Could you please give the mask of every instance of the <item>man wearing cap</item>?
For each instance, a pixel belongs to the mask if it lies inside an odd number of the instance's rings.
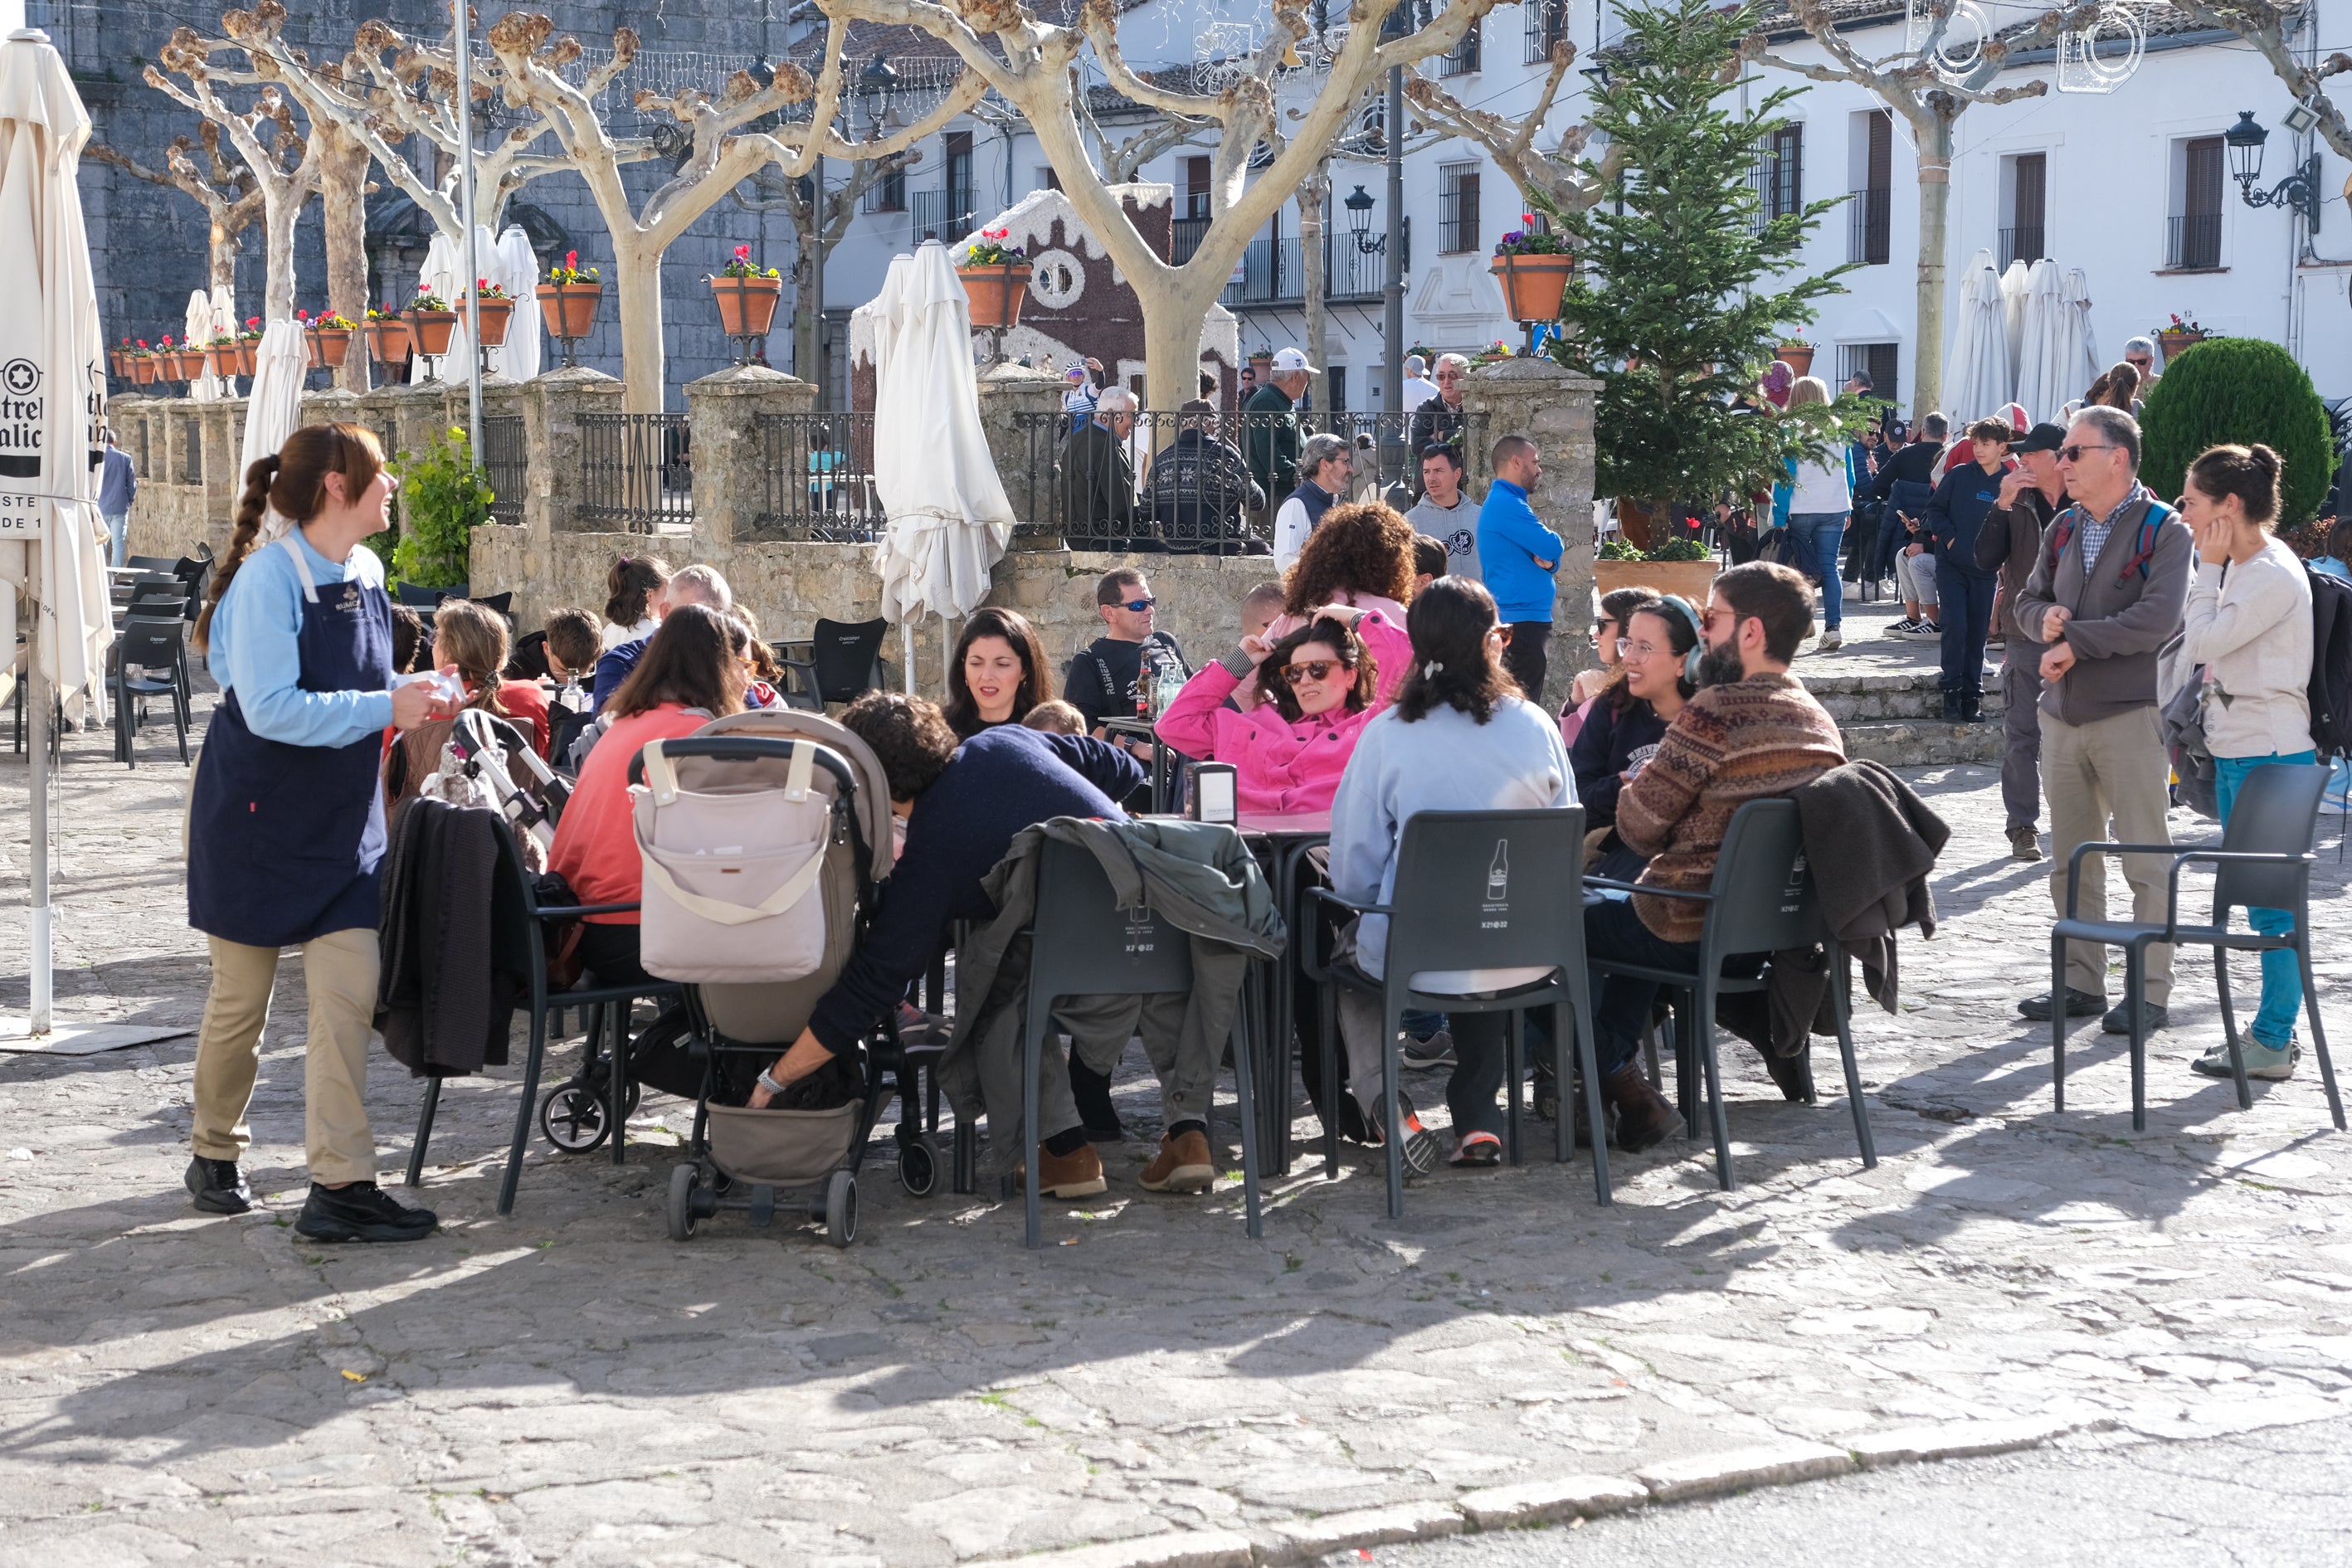
[[[1073,434],[1082,431],[1096,416],[1099,392],[1104,384],[1104,371],[1098,360],[1088,358],[1082,364],[1074,363],[1065,370],[1066,391],[1062,405]]]
[[[1298,486],[1297,462],[1300,435],[1294,407],[1307,390],[1315,369],[1296,347],[1286,347],[1274,354],[1267,382],[1244,403],[1245,444],[1253,479],[1270,500],[1289,497]]]
[[[2036,423],[2023,439],[2010,445],[2020,466],[2005,477],[1976,538],[1975,557],[1978,569],[2000,574],[2002,600],[2000,625],[2005,639],[2001,677],[2004,740],[2001,786],[2012,858],[2028,862],[2041,858],[2038,843],[2040,732],[2038,709],[2042,684],[2038,668],[2044,652],[2038,626],[2029,626],[2017,613],[2020,594],[2034,566],[2045,532],[2057,514],[2072,504],[2058,466],[2058,451],[2065,443],[2065,430],[2055,423]]]
[[[1410,410],[1418,410],[1430,399],[1440,395],[1440,388],[1427,377],[1427,363],[1421,354],[1408,355],[1403,367],[1403,384],[1401,395],[1402,407]]]

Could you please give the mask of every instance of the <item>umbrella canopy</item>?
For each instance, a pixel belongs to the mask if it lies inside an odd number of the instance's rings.
[[[1994,269],[1990,250],[1979,249],[1962,273],[1955,341],[1943,387],[1944,409],[1958,430],[1972,420],[1989,416],[2009,400],[2011,379],[2001,277]]]
[[[236,483],[241,488],[244,475],[256,460],[278,451],[300,422],[300,400],[308,367],[308,346],[299,322],[281,321],[268,324],[257,353],[257,364],[248,396]],[[265,515],[260,535],[265,542],[284,535],[291,525],[272,510]]]
[[[2061,300],[2061,277],[2055,262],[2046,258],[2032,263],[2024,297],[2020,355],[2016,368],[2016,398],[2034,418],[2046,417],[2081,390],[2074,383],[2072,366],[2065,360],[2065,310]]]
[[[208,345],[214,334],[212,300],[203,289],[194,289],[191,293],[184,319],[184,342],[188,348],[201,349]],[[188,382],[188,396],[194,401],[213,401],[221,395],[221,383],[207,371]]]
[[[541,373],[543,365],[542,321],[533,296],[539,275],[538,259],[525,230],[520,226],[509,226],[499,238],[489,275],[515,301],[503,347],[491,352],[499,373],[514,381],[529,380]]]
[[[1014,517],[980,425],[967,295],[940,243],[927,240],[914,255],[895,258],[877,301],[875,484],[889,522],[878,559],[884,616],[908,624],[922,614],[963,616],[979,605],[990,588],[990,570],[1009,546]]]
[[[2104,367],[2099,361],[2089,319],[2090,301],[2085,273],[2078,268],[2066,271],[2061,284],[2059,311],[2060,336],[2056,363],[2063,374],[2065,400],[2081,397]],[[2055,419],[2057,405],[2041,414],[2042,418]]]
[[[2009,365],[2013,370],[2021,355],[2025,299],[2030,273],[2029,266],[2021,260],[2013,260],[2000,276],[2000,287],[2003,306]],[[2004,397],[2014,392],[2013,386],[2004,390]]]

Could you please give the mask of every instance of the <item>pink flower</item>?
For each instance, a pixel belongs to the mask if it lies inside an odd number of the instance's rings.
[[[259,316],[247,318],[246,324],[248,328],[257,328],[261,324]]]
[[[566,251],[566,268],[576,268],[577,254],[576,250]]]
[[[750,254],[750,247],[746,244],[739,244],[734,249],[734,257],[740,262],[747,261]]]
[[[297,319],[307,321],[310,318],[307,310],[298,308],[297,314]]]

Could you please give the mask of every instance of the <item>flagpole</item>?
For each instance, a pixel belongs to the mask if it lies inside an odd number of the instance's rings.
[[[461,216],[463,226],[464,287],[466,290],[469,454],[474,465],[482,463],[482,405],[478,281],[481,277],[477,240],[476,199],[470,104],[471,86],[468,0],[453,0]]]

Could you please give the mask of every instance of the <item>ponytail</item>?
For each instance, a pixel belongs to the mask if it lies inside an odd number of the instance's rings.
[[[289,437],[279,452],[258,458],[247,468],[227,551],[215,567],[205,605],[195,624],[192,642],[200,652],[207,649],[209,623],[242,564],[253,553],[265,515],[272,510],[298,527],[321,515],[329,499],[323,481],[330,472],[344,477],[346,498],[355,498],[373,485],[383,466],[382,451],[374,434],[357,425],[338,422],[301,426]]]
[[[474,693],[466,705],[499,717],[509,716],[500,697],[501,674],[509,652],[509,635],[504,620],[497,613],[472,600],[445,599],[437,610],[433,631],[436,662],[454,663],[462,680]]]
[[[231,538],[226,553],[216,564],[209,587],[207,601],[194,624],[192,642],[199,652],[207,649],[209,627],[215,610],[246,558],[251,553],[268,504],[268,495],[282,462],[279,455],[273,453],[256,459],[247,468],[245,486],[235,514]]]
[[[616,560],[607,575],[608,598],[605,607],[605,620],[622,627],[635,626],[646,617],[651,598],[667,585],[671,574],[664,562],[653,556],[622,557]]]

